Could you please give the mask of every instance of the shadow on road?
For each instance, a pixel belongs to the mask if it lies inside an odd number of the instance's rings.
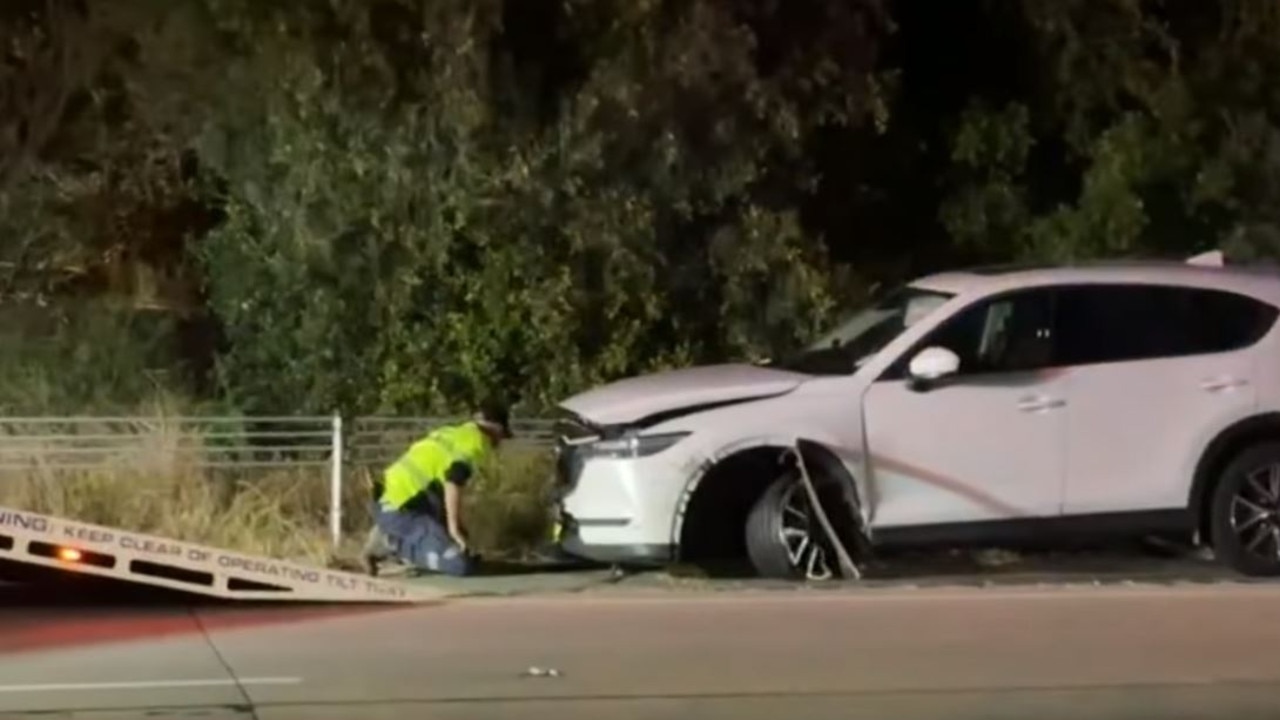
[[[228,630],[334,619],[356,615],[401,610],[404,606],[390,604],[245,601],[227,600],[101,578],[0,562],[0,655],[69,650],[104,644],[151,642],[163,638],[199,637],[215,630]]]
[[[306,608],[379,608],[396,607],[382,604],[314,602],[294,600],[268,601],[250,601],[219,598],[90,575],[73,573],[0,560],[0,613],[26,610],[128,608],[216,609],[221,608],[259,609]]]
[[[637,573],[625,579],[624,586],[672,586],[726,590],[741,589],[833,588],[922,587],[962,587],[1073,584],[1268,582],[1241,576],[1189,547],[1138,541],[1128,542],[1079,543],[1073,546],[1027,547],[1016,549],[989,548],[884,550],[860,562],[861,580],[811,582],[761,579],[745,564],[723,564],[713,567],[688,565],[669,568],[666,573]]]
[[[605,566],[582,561],[519,562],[503,560],[491,560],[487,559],[478,564],[474,575],[480,577],[513,576],[540,574],[558,574],[602,570]]]
[[[218,603],[216,599],[93,576],[69,573],[4,561],[0,561],[0,609],[41,608],[173,606],[186,606],[196,602]]]

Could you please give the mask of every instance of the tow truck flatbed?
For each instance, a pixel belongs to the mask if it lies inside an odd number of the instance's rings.
[[[217,548],[0,506],[0,561],[107,578],[129,583],[231,600],[376,603],[418,603],[444,599],[450,592],[426,583],[391,580],[223,550]]]

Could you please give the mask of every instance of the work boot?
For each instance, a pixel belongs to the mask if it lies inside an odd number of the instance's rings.
[[[361,563],[365,572],[374,578],[378,575],[380,563],[393,558],[394,552],[390,540],[380,528],[374,526],[369,532],[361,553]]]

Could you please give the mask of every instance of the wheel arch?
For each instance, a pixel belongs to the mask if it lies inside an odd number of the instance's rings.
[[[779,465],[783,462],[783,454],[794,447],[798,449],[814,479],[824,478],[836,482],[847,493],[846,498],[853,504],[855,517],[860,524],[865,524],[865,516],[861,515],[864,492],[856,477],[829,444],[812,436],[804,437],[773,435],[763,435],[727,444],[708,456],[688,478],[681,493],[673,519],[671,537],[677,561],[682,559],[682,540],[692,501],[708,478],[737,459],[749,456],[762,457],[770,453],[776,453]]]
[[[1211,502],[1213,491],[1222,471],[1234,456],[1251,445],[1268,440],[1280,440],[1280,412],[1267,412],[1242,419],[1228,426],[1217,434],[1206,446],[1195,466],[1188,501],[1188,509],[1195,524],[1194,528],[1203,540],[1208,537]]]

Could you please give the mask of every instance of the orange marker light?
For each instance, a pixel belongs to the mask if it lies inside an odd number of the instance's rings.
[[[67,562],[79,562],[82,558],[82,554],[80,551],[73,548],[64,548],[58,548],[57,555],[60,560]]]

